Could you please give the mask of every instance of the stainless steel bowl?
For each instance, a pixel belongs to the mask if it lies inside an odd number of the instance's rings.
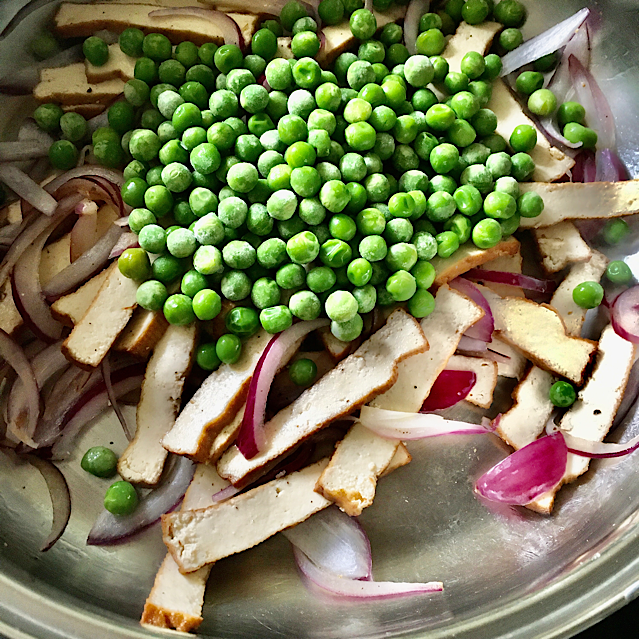
[[[300,582],[287,541],[280,534],[256,548],[220,562],[212,570],[200,636],[315,639],[402,636],[426,638],[546,638],[571,636],[625,604],[639,593],[639,462],[636,454],[611,465],[591,464],[595,471],[560,492],[555,513],[548,518],[514,509],[488,509],[472,495],[473,480],[504,455],[504,447],[491,437],[443,439],[410,446],[415,461],[381,482],[375,504],[360,517],[371,539],[376,579],[419,581],[441,579],[446,585],[444,594],[431,597],[352,604],[308,592]],[[50,523],[50,505],[44,484],[31,467],[0,454],[0,633],[12,639],[48,639],[141,638],[155,635],[137,624],[164,550],[157,526],[122,547],[98,548],[84,545],[89,527],[99,511],[105,483],[80,471],[77,456],[62,467],[71,487],[74,511],[66,534],[46,555],[37,551]],[[590,5],[601,16],[594,47],[596,72],[616,114],[621,155],[634,175],[639,174],[639,46],[639,11],[635,0],[603,0]],[[27,42],[54,11],[54,1],[28,17],[0,46],[0,75],[28,64]],[[528,0],[531,16],[526,28],[527,34],[537,33],[582,7],[583,0]],[[111,441],[118,452],[126,445],[113,417],[107,417],[85,436],[78,449]],[[1,98],[0,123],[9,137],[17,119],[28,113],[29,99]],[[25,0],[1,0],[0,23],[4,26]],[[625,439],[639,433],[639,420],[636,416],[619,435]]]

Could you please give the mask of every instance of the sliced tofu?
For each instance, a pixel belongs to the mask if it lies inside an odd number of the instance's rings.
[[[457,370],[474,372],[476,376],[476,382],[465,400],[477,406],[484,408],[489,408],[492,403],[494,390],[497,382],[498,372],[497,363],[487,359],[475,357],[468,357],[460,355],[453,355],[449,360],[446,368],[449,370]]]
[[[503,25],[499,23],[487,21],[477,25],[470,25],[465,22],[461,22],[456,31],[448,41],[442,55],[448,62],[450,72],[461,72],[461,60],[468,52],[479,52],[484,56],[489,49],[496,35],[503,29]]]
[[[537,192],[544,200],[544,211],[536,218],[521,218],[520,228],[539,228],[552,226],[565,220],[588,219],[605,219],[636,214],[639,210],[639,179],[619,182],[563,183],[558,184],[524,183],[520,184],[521,192]]]
[[[277,52],[275,57],[286,59],[293,59],[294,57],[291,47],[292,39],[290,36],[277,37]]]
[[[80,321],[92,303],[109,273],[113,268],[117,268],[116,263],[108,269],[103,270],[87,282],[74,292],[60,298],[53,303],[51,307],[53,316],[59,321],[68,326],[72,327]]]
[[[601,334],[596,362],[592,375],[584,387],[579,393],[576,401],[561,419],[560,427],[574,436],[591,441],[603,441],[613,423],[616,412],[621,402],[635,357],[635,345],[623,339],[614,330],[610,324]],[[591,459],[569,453],[566,470],[560,485],[534,502],[528,505],[530,509],[547,514],[551,512],[554,502],[554,498],[561,485],[571,482],[587,471]]]
[[[208,463],[215,464],[226,450],[233,444],[241,428],[245,410],[245,405],[243,405],[231,422],[221,430],[212,443],[208,458]]]
[[[536,165],[532,178],[537,182],[552,182],[560,178],[574,166],[574,160],[555,147],[551,146],[544,135],[526,114],[520,104],[502,79],[498,78],[493,82],[492,96],[486,108],[491,109],[497,117],[498,122],[496,132],[508,141],[514,129],[521,125],[531,125],[537,130],[537,144],[530,154]],[[532,218],[522,218],[522,226],[527,227],[524,221]]]
[[[0,290],[0,329],[9,335],[13,334],[23,325],[23,321],[14,301],[10,278],[5,281]]]
[[[336,25],[329,25],[322,28],[325,40],[324,45],[316,57],[317,61],[324,67],[357,42],[350,29],[349,21],[347,19]],[[406,12],[406,6],[402,6],[395,4],[387,10],[383,12],[373,11],[376,18],[378,30],[382,28],[387,24],[403,19]]]
[[[417,412],[428,395],[433,384],[454,353],[462,334],[483,316],[483,310],[457,291],[443,285],[437,292],[435,310],[421,322],[421,326],[431,345],[428,351],[411,357],[399,365],[397,381],[391,389],[376,398],[370,405],[380,408]],[[375,495],[377,480],[390,463],[400,444],[399,440],[392,440],[381,437],[357,423],[338,445],[325,472],[321,476],[316,489],[350,515],[356,515],[372,504]]]
[[[579,284],[586,281],[599,281],[604,275],[608,262],[608,257],[592,249],[592,257],[586,262],[575,264],[571,269],[569,273],[556,290],[549,304],[560,314],[566,327],[567,334],[574,336],[579,336],[585,319],[587,310],[575,304],[572,295],[574,288]]]
[[[114,350],[121,352],[125,352],[139,358],[146,359],[151,351],[162,337],[167,329],[168,324],[162,312],[155,312],[146,310],[141,308],[137,308],[126,326],[114,344]]]
[[[525,446],[538,438],[555,408],[549,399],[550,389],[556,378],[550,373],[533,365],[519,383],[512,395],[514,402],[513,406],[506,412],[502,414],[496,430],[498,435],[508,444],[516,450]]]
[[[541,367],[568,379],[578,385],[583,384],[585,371],[596,351],[597,346],[595,342],[568,335],[564,323],[555,309],[543,304],[537,304],[530,300],[521,298],[500,298],[493,294],[488,298],[495,321],[495,329],[501,338],[517,348],[529,359]]]
[[[242,494],[204,509],[167,514],[162,517],[163,540],[182,572],[187,573],[224,558],[255,546],[280,531],[302,522],[315,513],[329,506],[331,502],[314,491],[315,485],[328,460],[322,460],[302,470],[272,481]]]
[[[436,269],[435,287],[441,286],[470,270],[495,259],[499,257],[516,255],[520,250],[520,244],[513,236],[488,249],[479,249],[470,241],[461,246],[452,256],[447,258],[435,257],[431,262]]]
[[[502,340],[497,336],[493,335],[492,341],[490,344],[490,350],[507,357],[509,361],[497,363],[498,371],[498,375],[509,378],[520,379],[525,371],[528,360],[521,352]]]
[[[512,273],[521,274],[523,260],[520,250],[517,253],[496,258],[482,265],[478,268],[487,270],[500,271]],[[520,297],[525,297],[523,289],[519,287],[489,282],[485,282],[484,285],[499,295],[503,296]]]
[[[22,209],[20,200],[16,200],[0,209],[0,220],[3,226],[8,225],[19,224],[22,220]]]
[[[171,431],[164,437],[162,444],[168,451],[183,455],[187,455],[199,461],[207,461],[214,441],[223,428],[230,424],[244,404],[254,370],[264,349],[272,337],[264,331],[260,331],[244,343],[241,356],[238,362],[231,365],[223,364],[206,379],[178,417]]]
[[[147,366],[141,389],[141,397],[137,407],[135,436],[120,458],[118,465],[118,472],[123,479],[132,483],[154,486],[160,479],[168,453],[161,443],[162,439],[174,425],[179,408],[185,380],[190,371],[197,341],[197,328],[194,324],[190,326],[169,326],[164,335],[155,348]]]
[[[69,232],[58,240],[50,244],[43,249],[41,259],[39,270],[39,276],[42,287],[45,287],[52,278],[71,264],[70,254],[71,236]]]
[[[514,403],[511,409],[502,415],[497,430],[501,438],[515,449],[519,449],[535,440],[542,433],[549,418],[555,408],[549,398],[550,386],[555,382],[555,376],[533,365],[513,392]],[[565,325],[567,334],[576,337],[580,335],[582,326],[585,319],[586,310],[576,305],[572,298],[572,292],[576,285],[584,281],[599,281],[605,271],[608,259],[599,252],[594,251],[589,262],[574,265],[568,275],[554,293],[551,304],[560,315]]]
[[[109,45],[109,59],[103,66],[95,66],[85,59],[85,74],[88,82],[93,84],[120,78],[119,79],[125,82],[134,78],[134,74],[136,59],[123,53],[118,43]]]
[[[160,17],[152,17],[148,15],[159,7],[152,4],[129,4],[95,3],[87,4],[61,3],[55,17],[55,27],[57,32],[64,37],[84,37],[92,35],[97,31],[105,29],[119,33],[130,27],[138,28],[147,33],[156,32],[164,34],[175,44],[188,39],[199,46],[208,42],[224,43],[224,34],[220,27],[200,17],[189,15],[176,15]],[[237,23],[244,41],[249,42],[259,23],[259,16],[245,13],[229,13],[228,15]]]
[[[88,281],[74,292],[59,298],[52,304],[51,308],[54,318],[62,323],[66,326],[72,327],[80,321],[94,300],[108,273],[108,270],[104,270]]]
[[[395,453],[386,469],[382,473],[379,477],[385,477],[395,470],[408,464],[412,461],[412,456],[404,444],[400,443]]]
[[[124,277],[117,267],[109,272],[92,304],[62,345],[62,351],[69,361],[84,369],[90,370],[99,365],[128,322],[137,304],[136,299],[138,283],[131,279]]]
[[[377,408],[410,412],[418,412],[421,408],[439,374],[445,369],[448,361],[455,351],[463,333],[480,319],[484,313],[482,309],[462,294],[446,285],[437,291],[435,311],[421,321],[421,327],[431,346],[428,351],[414,355],[399,365],[397,382],[388,390],[374,399],[370,405]]]
[[[533,230],[532,235],[542,259],[542,264],[547,273],[557,273],[570,264],[588,261],[593,253],[573,223],[566,221],[552,226]]]
[[[266,467],[321,429],[340,418],[351,413],[390,387],[398,378],[398,365],[405,359],[428,348],[428,343],[417,321],[402,309],[398,309],[389,318],[386,324],[361,345],[359,349],[326,374],[289,406],[278,413],[264,426],[264,447],[254,458],[246,459],[236,446],[231,447],[220,459],[217,466],[219,474],[235,485],[245,485],[264,472]]]
[[[88,119],[90,119],[104,112],[106,105],[102,104],[72,104],[68,105],[61,105],[64,112],[70,112],[77,113]]]
[[[379,437],[357,421],[338,444],[327,467],[317,482],[316,491],[339,506],[348,516],[359,516],[364,509],[372,504],[376,493],[377,481],[397,453],[401,441]]]
[[[319,336],[326,350],[335,362],[341,361],[343,359],[355,350],[361,344],[360,340],[356,340],[353,342],[344,342],[338,339],[331,333],[330,328],[326,327],[318,330]]]
[[[194,572],[182,574],[169,552],[157,572],[153,587],[146,601],[141,621],[142,625],[188,632],[196,629],[202,623],[202,610],[206,584],[212,566],[205,566]],[[182,511],[206,508],[210,505],[212,495],[227,487],[229,482],[219,477],[214,467],[201,463],[196,469],[193,480],[187,490],[181,507]]]
[[[91,84],[87,81],[84,63],[77,63],[64,67],[42,69],[40,80],[33,93],[35,99],[41,103],[56,102],[65,105],[94,104],[108,105],[124,91],[124,82],[119,78],[96,84]],[[89,7],[93,5],[78,5],[76,7]]]

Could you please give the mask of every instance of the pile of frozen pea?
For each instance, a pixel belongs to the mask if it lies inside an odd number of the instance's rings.
[[[466,241],[488,249],[517,230],[521,216],[535,217],[543,210],[543,200],[531,192],[520,196],[518,182],[529,179],[536,165],[526,151],[513,152],[496,132],[497,118],[486,106],[502,64],[498,54],[468,53],[459,72],[450,72],[442,54],[447,38],[461,20],[475,24],[492,17],[506,26],[497,45],[499,54],[518,46],[526,11],[517,0],[503,0],[493,8],[491,0],[449,0],[442,12],[422,15],[416,55],[410,55],[403,43],[403,27],[391,22],[379,30],[374,13],[363,9],[363,0],[322,0],[318,16],[329,26],[348,18],[358,49],[340,54],[328,71],[314,59],[321,47],[317,24],[302,4],[293,0],[283,7],[279,20],[265,20],[244,53],[236,46],[183,42],[174,48],[165,36],[128,29],[119,36],[122,51],[137,58],[134,78],[125,84],[124,99],[110,106],[107,126],[92,135],[94,157],[103,165],[124,168],[123,200],[133,208],[128,221],[142,248],[127,249],[118,260],[121,273],[140,282],[137,298],[141,307],[163,313],[171,324],[187,325],[197,319],[206,322],[222,312],[224,298],[236,306],[225,315],[226,335],[199,348],[198,363],[207,371],[239,359],[243,339],[262,327],[270,333],[282,332],[296,319],[309,320],[328,315],[333,335],[346,342],[356,339],[363,330],[363,315],[380,306],[402,303],[419,319],[433,311],[434,257],[449,257]],[[86,122],[76,114],[61,115],[58,105],[40,105],[34,117],[44,129],[63,133],[50,149],[50,160],[57,167],[70,168],[77,158],[77,144],[86,138]],[[108,47],[96,36],[84,42],[86,59],[99,66],[108,60]],[[277,37],[291,33],[293,59],[279,58]],[[375,9],[388,9],[389,0],[376,0]]]

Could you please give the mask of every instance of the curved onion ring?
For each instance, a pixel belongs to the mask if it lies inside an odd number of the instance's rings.
[[[24,426],[20,431],[22,435],[19,439],[29,445],[33,445],[33,440],[40,413],[40,398],[39,391],[33,369],[24,352],[9,336],[6,332],[0,329],[0,355],[13,369],[21,380],[25,390],[26,396],[26,402],[28,409],[28,420]]]
[[[40,548],[41,553],[49,550],[63,534],[70,518],[71,510],[71,500],[69,488],[65,478],[61,471],[51,462],[34,455],[25,455],[24,458],[41,473],[47,485],[51,500],[53,512],[52,524],[50,533]]]
[[[53,196],[29,177],[28,175],[12,164],[0,164],[0,180],[18,195],[36,209],[47,216],[51,216],[55,213],[58,203]]]
[[[383,599],[438,592],[443,590],[442,582],[416,583],[406,583],[363,581],[342,578],[318,567],[300,550],[294,546],[293,550],[296,563],[303,576],[321,589],[341,598],[356,599]]]
[[[485,297],[476,286],[464,278],[458,277],[453,280],[449,285],[469,298],[484,310],[484,316],[466,331],[465,336],[485,342],[491,342],[494,329],[494,318],[489,304]],[[470,270],[466,275],[470,276]]]
[[[247,459],[254,457],[259,452],[261,441],[267,397],[274,378],[277,373],[290,359],[294,355],[305,336],[311,332],[328,324],[330,320],[324,319],[309,321],[299,322],[271,339],[259,360],[250,383],[242,425],[237,437],[236,444],[238,448]]]
[[[123,234],[123,229],[113,224],[106,233],[87,251],[76,260],[51,279],[43,289],[44,295],[49,299],[54,299],[64,294],[90,278],[104,267],[108,260],[113,248]]]
[[[363,579],[368,580],[372,578],[372,557],[370,544],[367,535],[356,519],[345,514],[334,505],[317,513],[305,521],[281,533],[317,566],[339,577],[350,579]]]
[[[182,499],[193,478],[195,470],[195,463],[183,456],[172,456],[174,462],[169,464],[168,469],[160,485],[142,498],[134,513],[126,516],[116,516],[105,510],[99,515],[91,530],[87,539],[87,545],[106,545],[118,542],[140,531],[158,521],[162,516],[176,507]]]
[[[623,338],[633,343],[639,343],[639,284],[626,290],[617,297],[612,306],[611,313],[611,319],[613,327],[616,333]]]

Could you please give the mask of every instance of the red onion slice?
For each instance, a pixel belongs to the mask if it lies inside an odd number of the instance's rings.
[[[568,61],[570,74],[578,100],[585,108],[589,118],[589,125],[597,131],[599,137],[597,145],[601,148],[616,149],[616,128],[613,114],[605,95],[592,74],[575,55],[570,55]]]
[[[283,535],[299,550],[317,566],[337,577],[348,579],[361,579],[368,580],[372,578],[372,557],[370,545],[367,535],[355,518],[351,518],[334,505],[317,513],[305,521],[287,530],[282,531]]]
[[[50,218],[46,216],[38,216],[31,224],[26,226],[24,230],[16,239],[0,264],[0,284],[4,283],[9,274],[18,260],[26,249],[36,240],[38,236],[49,228],[53,229],[74,211],[76,205],[83,198],[79,193],[68,197],[60,201],[57,205],[56,213]]]
[[[405,45],[412,56],[417,53],[415,44],[419,31],[419,22],[423,14],[428,12],[430,8],[430,0],[410,0],[406,12],[404,20],[404,37]]]
[[[188,7],[170,8],[154,10],[149,13],[149,18],[172,17],[187,16],[200,18],[208,22],[217,27],[221,30],[225,44],[234,44],[243,49],[244,43],[240,28],[234,20],[224,13],[218,11],[193,6],[195,7]]]
[[[297,351],[302,341],[310,332],[327,325],[329,321],[324,319],[300,322],[272,338],[266,347],[258,362],[249,387],[245,411],[242,425],[237,437],[236,446],[248,460],[258,454],[262,441],[265,410],[269,391],[275,376]]]
[[[342,598],[353,599],[387,599],[387,598],[429,594],[442,591],[444,585],[440,582],[418,583],[407,583],[362,581],[342,578],[317,566],[300,550],[294,546],[293,550],[296,563],[303,576],[322,590]]]
[[[575,156],[575,164],[571,170],[572,176],[572,181],[576,183],[587,183],[595,181],[596,173],[595,156],[594,152],[588,149],[589,150],[583,150]]]
[[[67,414],[61,435],[52,447],[52,459],[65,459],[70,453],[75,440],[84,427],[109,407],[109,400],[104,383],[94,385]],[[114,395],[118,399],[131,391],[139,388],[143,379],[144,365],[134,365],[120,370],[113,374],[112,378]]]
[[[61,471],[51,462],[34,455],[26,455],[25,459],[40,472],[47,485],[51,500],[53,512],[53,516],[51,530],[48,536],[40,548],[41,553],[49,550],[63,534],[70,518],[71,510],[71,500],[69,488],[65,478]]]
[[[483,309],[485,315],[466,331],[465,335],[471,338],[487,342],[491,342],[494,329],[494,318],[489,304],[485,297],[476,286],[464,278],[458,277],[453,280],[449,284],[451,287],[465,295]]]
[[[609,148],[597,149],[595,160],[595,177],[594,181],[612,182],[625,181],[629,179],[628,171],[625,165],[618,156],[617,152]]]
[[[621,457],[625,456],[633,452],[639,448],[639,436],[633,438],[627,442],[621,444],[592,441],[576,437],[565,431],[558,431],[564,438],[569,453],[584,457],[601,459]]]
[[[28,445],[32,445],[40,412],[40,394],[33,369],[24,352],[4,331],[0,328],[0,355],[15,371],[22,383],[25,391],[28,410],[28,418],[18,431],[21,435],[20,440]]]
[[[109,354],[103,359],[101,364],[102,374],[109,402],[115,413],[126,437],[129,442],[133,440],[133,436],[128,425],[125,417],[119,405],[113,389],[111,378],[111,370],[109,358]]]
[[[174,509],[181,501],[193,478],[196,464],[185,457],[172,455],[165,476],[158,487],[150,491],[146,496],[141,499],[137,508],[131,515],[121,516],[116,516],[105,510],[99,515],[90,532],[87,539],[87,545],[110,545],[121,541],[139,532],[160,520],[161,516]]]
[[[68,292],[84,282],[101,270],[105,266],[114,247],[123,233],[122,228],[114,225],[93,246],[76,260],[51,279],[43,289],[44,295],[49,299],[54,299]]]
[[[520,274],[500,271],[487,270],[475,268],[468,271],[465,275],[469,278],[474,280],[490,282],[509,285],[540,293],[549,293],[554,291],[556,287],[556,283],[552,280],[543,280]]]
[[[48,192],[35,182],[25,173],[13,165],[7,164],[0,164],[0,180],[4,183],[20,197],[28,202],[36,209],[46,215],[51,216],[55,213],[58,203]]]
[[[139,247],[138,236],[134,233],[130,232],[126,232],[121,235],[109,254],[109,260],[119,256],[126,250],[130,248],[135,248]]]
[[[477,378],[476,373],[472,371],[448,370],[443,370],[435,381],[427,398],[422,406],[420,412],[425,413],[450,407],[465,399],[475,385]]]
[[[45,302],[40,281],[39,269],[43,248],[53,229],[51,227],[40,235],[31,246],[26,249],[14,268],[12,280],[13,295],[14,301],[23,318],[39,338],[51,342],[60,338],[63,327],[61,323],[54,319],[49,305]]]
[[[501,73],[502,77],[506,76],[527,64],[535,61],[544,56],[557,51],[565,46],[574,35],[576,31],[585,21],[590,13],[589,9],[584,8],[570,17],[531,39],[505,55],[502,59],[503,64]]]
[[[31,366],[37,387],[42,388],[48,379],[69,365],[69,363],[61,352],[61,341],[44,348],[30,360]],[[7,401],[7,421],[13,426],[12,431],[19,429],[19,425],[24,416],[28,411],[29,394],[22,381],[19,377],[11,388]],[[29,354],[25,350],[25,355]]]
[[[366,427],[382,437],[390,439],[398,439],[407,441],[447,435],[476,434],[485,434],[493,432],[494,428],[485,424],[475,424],[446,419],[440,415],[429,413],[411,413],[387,410],[364,406],[361,410],[359,421]]]
[[[124,181],[122,172],[96,165],[86,165],[72,169],[62,174],[45,186],[46,190],[50,193],[54,193],[72,179],[81,178],[102,178],[112,184],[118,189],[123,185]]]
[[[469,337],[463,334],[458,344],[457,350],[476,354],[476,356],[483,356],[483,353],[487,351],[489,345],[485,341]]]
[[[616,333],[623,338],[633,343],[639,343],[639,284],[626,290],[617,297],[611,309],[611,319],[613,327]]]
[[[516,451],[496,465],[478,479],[475,488],[478,493],[489,500],[515,505],[526,505],[559,484],[565,473],[568,451],[565,440],[560,432],[541,438]]]
[[[231,485],[213,494],[212,499],[212,503],[218,503],[229,499],[239,493],[240,489],[232,485]]]

